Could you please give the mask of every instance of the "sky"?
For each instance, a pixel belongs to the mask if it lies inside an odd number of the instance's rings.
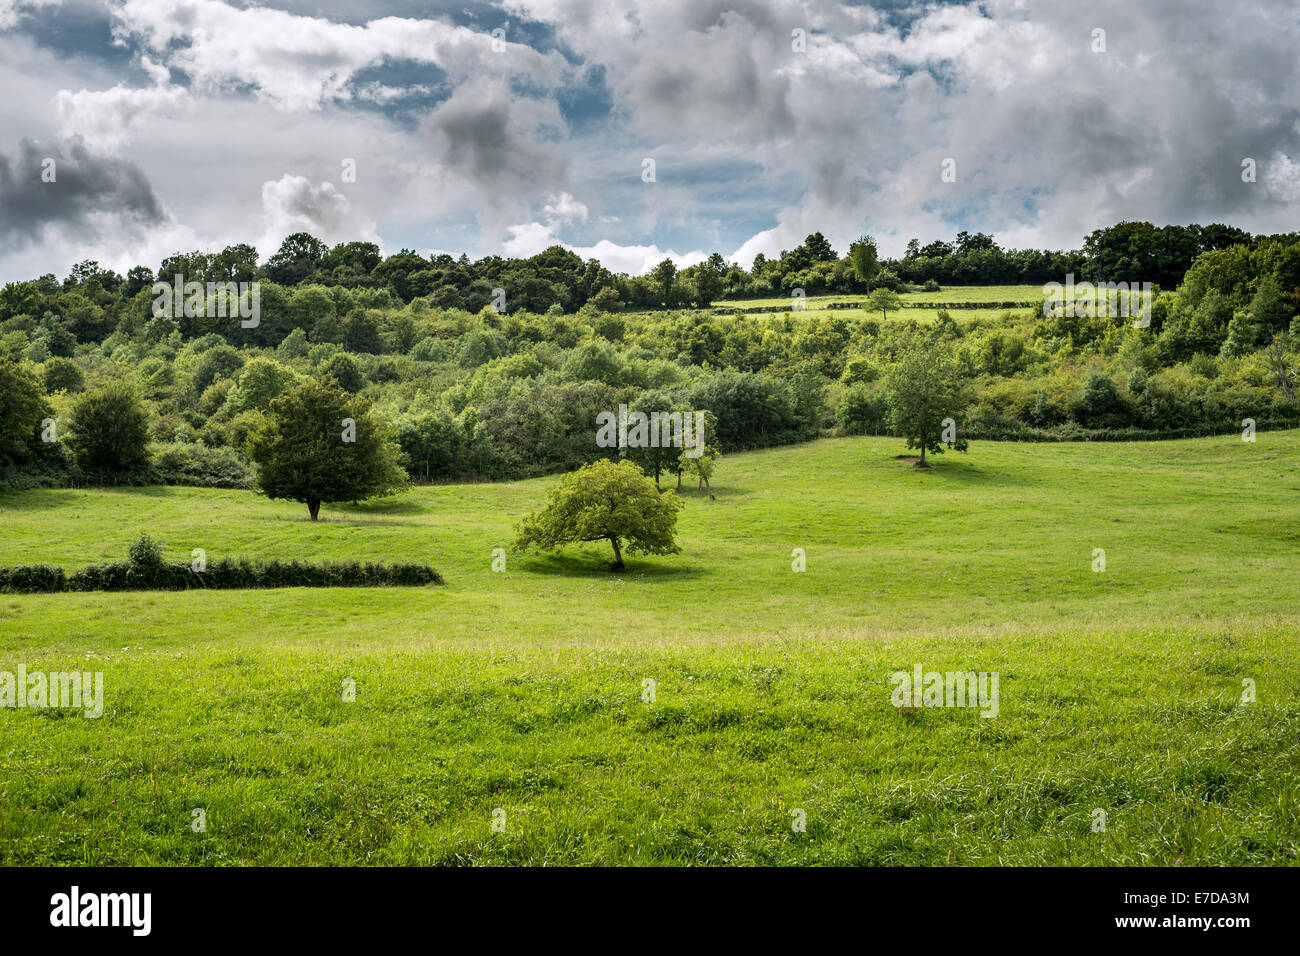
[[[821,230],[840,254],[861,233],[875,236],[884,255],[900,255],[908,240],[951,239],[960,229],[992,233],[1005,248],[1078,248],[1089,231],[1129,218],[1165,223],[1226,222],[1259,233],[1300,230],[1300,5],[1292,0],[1102,0],[1098,2],[832,3],[815,0],[501,0],[497,3],[173,0],[0,0],[0,282],[57,273],[88,257],[120,272],[176,252],[249,242],[267,257],[291,231],[308,231],[329,243],[372,240],[386,252],[527,256],[559,243],[618,272],[641,274],[667,256],[686,266],[716,252],[747,267],[758,252],[773,256]]]

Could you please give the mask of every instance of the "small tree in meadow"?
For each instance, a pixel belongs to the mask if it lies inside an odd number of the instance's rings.
[[[902,306],[901,300],[897,293],[890,289],[882,287],[874,290],[863,303],[864,310],[870,312],[879,311],[882,316],[882,320],[886,320],[888,311],[898,311]]]
[[[699,457],[688,457],[683,454],[680,459],[680,467],[677,487],[680,492],[683,474],[695,477],[697,481],[697,490],[707,490],[709,499],[714,501],[715,497],[711,489],[710,480],[716,469],[717,462],[721,455],[714,446],[705,445]]]
[[[951,347],[939,341],[919,336],[907,344],[886,376],[886,393],[892,429],[907,439],[907,448],[920,448],[921,456],[916,466],[926,467],[926,452],[940,453],[944,451],[944,419],[957,420],[969,401],[964,372]],[[948,445],[963,453],[968,448],[965,439],[954,438]]]
[[[520,549],[557,550],[567,544],[608,540],[614,551],[614,570],[624,570],[623,552],[650,554],[671,554],[681,551],[675,541],[676,518],[681,504],[674,494],[660,492],[649,478],[632,462],[601,459],[563,477],[544,508],[521,521],[515,546]]]

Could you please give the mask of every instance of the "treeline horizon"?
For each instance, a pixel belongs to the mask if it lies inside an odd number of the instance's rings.
[[[63,317],[78,342],[102,341],[117,328],[124,314],[152,303],[154,282],[172,282],[176,274],[200,283],[259,282],[270,285],[273,312],[279,289],[294,290],[310,285],[363,292],[358,308],[386,308],[424,299],[430,307],[477,312],[500,301],[498,290],[504,291],[505,312],[577,312],[589,304],[598,312],[710,307],[713,303],[790,295],[863,294],[882,287],[902,292],[913,286],[1044,284],[1074,274],[1080,281],[1150,282],[1163,289],[1175,288],[1198,255],[1239,245],[1251,248],[1265,242],[1297,243],[1300,233],[1257,235],[1223,224],[1156,227],[1149,222],[1127,221],[1091,232],[1079,250],[1003,250],[990,234],[959,232],[953,241],[910,241],[902,258],[880,259],[870,236],[861,237],[841,256],[819,231],[809,235],[802,244],[771,259],[759,253],[748,270],[714,252],[706,261],[680,269],[667,257],[642,277],[614,272],[557,244],[527,259],[489,256],[477,260],[440,253],[425,257],[407,248],[385,258],[373,242],[346,242],[330,246],[304,231],[287,236],[276,253],[262,262],[252,244],[234,244],[214,253],[196,250],[167,256],[155,270],[140,264],[121,276],[90,259],[76,264],[61,282],[54,273],[0,287],[0,323],[25,315],[37,321],[48,311]]]

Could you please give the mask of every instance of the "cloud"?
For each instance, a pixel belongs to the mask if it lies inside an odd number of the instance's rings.
[[[558,245],[575,253],[585,260],[595,259],[612,271],[636,276],[645,274],[665,259],[670,259],[680,268],[685,268],[708,259],[708,253],[698,250],[682,254],[653,245],[620,245],[604,239],[590,246],[579,246],[564,242],[557,237],[555,225],[531,222],[507,227],[509,238],[503,242],[503,255],[524,258],[535,255],[552,246]]]
[[[479,78],[465,83],[446,101],[436,107],[419,125],[428,145],[421,158],[432,164],[449,197],[449,204],[471,209],[486,231],[499,234],[512,215],[538,197],[553,194],[567,181],[568,155],[557,141],[566,125],[554,101],[515,96],[501,79]]]
[[[111,229],[134,235],[165,220],[163,207],[144,173],[135,164],[125,160],[93,154],[78,137],[64,144],[40,144],[28,139],[21,140],[14,160],[0,153],[0,209],[5,210],[0,222],[0,247],[14,249],[43,240],[51,234],[80,234],[78,238],[100,238]],[[47,170],[52,182],[42,179]]]
[[[1246,0],[1230,18],[1211,2],[1101,0],[1086,7],[1007,1],[893,4],[887,10],[806,0],[502,0],[495,9],[385,17],[372,9],[279,0],[247,7],[220,0],[111,0],[117,46],[75,31],[54,40],[49,10],[0,2],[0,84],[17,92],[0,105],[0,130],[46,142],[78,135],[97,158],[111,151],[137,165],[172,217],[147,236],[224,243],[300,228],[382,236],[388,248],[448,248],[476,255],[531,249],[557,241],[636,271],[677,249],[716,249],[746,262],[759,250],[772,256],[821,230],[840,252],[863,231],[876,235],[885,254],[900,254],[908,238],[951,238],[960,228],[992,232],[1004,245],[1072,248],[1093,228],[1126,218],[1164,222],[1227,221],[1261,233],[1293,229],[1300,199],[1295,157],[1300,157],[1300,23],[1283,0]],[[486,31],[455,23],[505,24],[507,40],[498,52]],[[335,189],[343,156],[357,159],[358,179]],[[76,254],[97,256],[108,240],[86,232]],[[1239,180],[1244,157],[1258,160],[1259,183]],[[51,234],[24,247],[65,255]],[[657,161],[657,183],[639,178],[645,156]],[[946,157],[956,161],[956,183],[939,178]],[[1106,28],[1106,52],[1094,52],[1092,30]],[[7,274],[18,260],[10,251],[0,261]]]
[[[544,54],[516,42],[494,43],[490,35],[436,20],[385,17],[357,26],[265,7],[236,7],[217,0],[128,0],[112,9],[118,21],[117,36],[123,40],[136,39],[165,60],[170,67],[183,71],[202,89],[247,88],[285,110],[315,110],[333,101],[352,98],[351,84],[360,71],[390,61],[409,61],[436,67],[454,84],[480,71],[525,77],[544,86],[557,84],[568,64],[557,54]]]
[[[39,7],[59,4],[62,0],[0,0],[0,30],[11,28],[17,24],[22,13],[27,12]]]
[[[108,90],[94,91],[83,89],[76,93],[60,89],[55,101],[63,136],[79,135],[99,148],[117,150],[149,119],[158,114],[177,110],[189,99],[185,88],[172,85],[166,68],[144,56],[142,66],[156,82],[152,87],[130,88],[120,83]]]
[[[315,185],[305,177],[286,173],[279,180],[266,182],[262,188],[263,219],[265,228],[256,248],[264,256],[274,253],[287,235],[297,232],[308,232],[329,244],[350,241],[379,241],[374,222],[352,207],[347,197],[328,180]]]
[[[551,196],[544,209],[549,221],[562,222],[576,220],[587,220],[589,212],[587,205],[577,200],[570,193],[562,192]]]

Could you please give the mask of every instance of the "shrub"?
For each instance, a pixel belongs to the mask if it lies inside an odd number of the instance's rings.
[[[66,589],[66,580],[63,568],[50,565],[22,565],[11,567],[0,567],[0,592],[11,593],[40,593],[59,592]]]
[[[433,567],[414,563],[311,562],[285,561],[254,562],[244,558],[222,558],[208,563],[204,571],[197,571],[187,562],[171,562],[148,566],[128,562],[111,562],[83,567],[67,578],[67,590],[80,591],[175,590],[200,589],[228,590],[292,587],[356,587],[417,586],[446,583]]]
[[[440,340],[431,336],[427,336],[415,344],[407,355],[411,360],[430,362],[445,361],[447,357],[447,350]]]
[[[144,569],[156,568],[162,565],[165,545],[147,533],[143,533],[128,547],[128,557],[132,565]]]
[[[235,449],[227,447],[214,447],[198,442],[177,442],[155,445],[153,467],[158,481],[162,484],[203,487],[249,489],[253,488],[253,473],[250,465]]]
[[[888,404],[883,395],[875,394],[865,385],[856,385],[849,388],[841,398],[836,411],[837,423],[846,434],[880,434],[886,430],[889,413]]]

